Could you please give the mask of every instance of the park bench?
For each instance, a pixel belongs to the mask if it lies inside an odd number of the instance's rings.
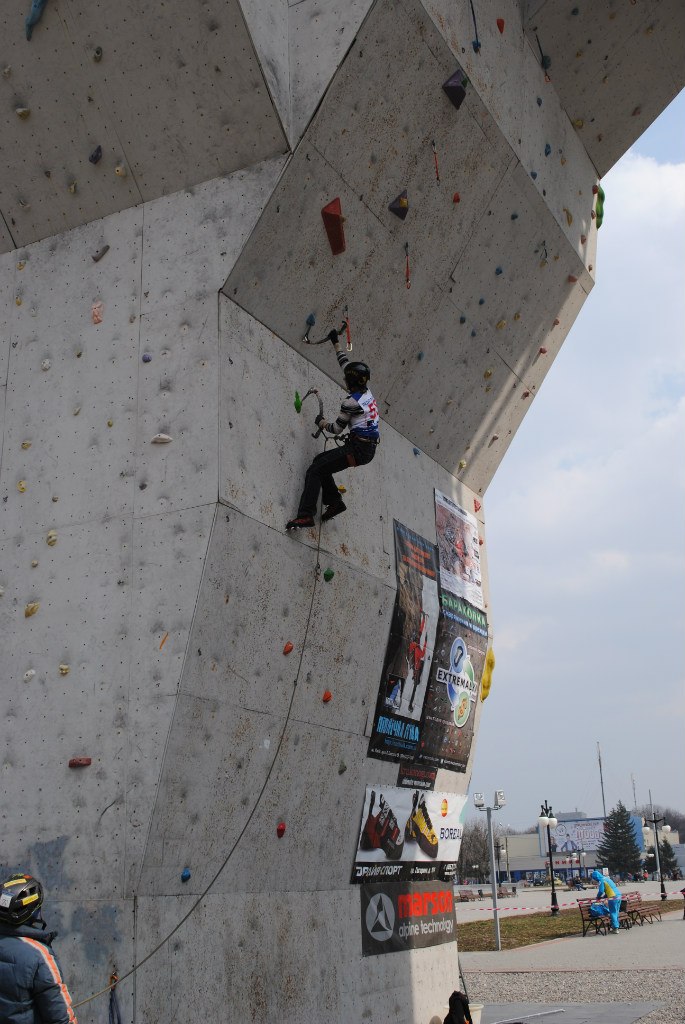
[[[497,893],[498,899],[507,898],[513,896],[513,892],[507,888],[502,887],[497,889]]]
[[[658,904],[642,903],[641,894],[636,891],[625,894],[622,899],[621,908],[630,916],[633,923],[638,923],[643,926],[645,920],[652,921],[657,920],[661,920],[661,908]]]
[[[590,906],[597,901],[587,898],[577,900],[578,905],[582,920],[583,936],[585,936],[592,926],[596,933],[608,934],[611,924],[610,918],[607,914],[599,917],[590,916]],[[630,928],[633,922],[631,917],[626,911],[620,911],[618,915],[619,925],[626,928]]]
[[[477,900],[479,897],[473,890],[469,889],[461,889],[457,891],[458,898],[460,902],[468,902]]]

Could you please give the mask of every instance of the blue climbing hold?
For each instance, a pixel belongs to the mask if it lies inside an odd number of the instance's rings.
[[[571,13],[574,17],[575,16],[579,15],[579,9],[580,8],[576,7],[572,9]]]
[[[495,270],[495,274],[498,276],[502,274],[503,272],[502,267],[497,266]]]
[[[42,16],[47,0],[32,0],[32,4],[28,15],[25,20],[26,39],[30,41],[32,36],[33,27],[39,22]]]
[[[95,165],[99,162],[102,157],[102,146],[98,145],[94,151],[90,154],[89,158],[89,162]]]
[[[475,337],[476,335],[476,331],[474,328],[471,332],[471,337]]]
[[[536,101],[538,106],[541,107],[543,102],[541,97],[537,97],[537,101]]]
[[[476,54],[480,51],[481,47],[481,45],[480,41],[476,39],[472,42],[472,46],[474,51]]]
[[[531,170],[530,175],[533,180],[536,180],[538,175],[536,171],[532,171]]]
[[[309,328],[310,327],[314,326],[316,322],[315,316],[312,312],[307,316],[306,320],[306,324]]]
[[[549,156],[551,154],[552,148],[551,146],[548,142],[545,146],[544,152],[545,156]]]
[[[152,358],[150,354],[145,353],[142,357],[142,362],[147,363],[151,362]]]
[[[466,318],[463,314],[462,316],[460,316],[459,321],[462,325],[463,324],[466,322]]]
[[[511,214],[511,220],[514,221],[518,219],[518,214],[514,212],[514,213]]]
[[[413,454],[418,457],[420,455],[420,451],[418,448],[414,447],[413,450]]]
[[[479,301],[479,305],[484,305],[485,301],[485,299],[484,298],[480,298]]]
[[[417,356],[418,361],[422,361],[424,358],[424,352],[422,351],[420,351]]]
[[[191,878],[191,872],[187,867],[182,870],[181,876],[181,881],[185,883]]]

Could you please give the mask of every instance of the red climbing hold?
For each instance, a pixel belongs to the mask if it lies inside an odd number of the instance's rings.
[[[530,395],[530,391],[528,390],[526,390],[522,393],[521,397],[524,399],[528,398]]]
[[[76,768],[85,767],[91,765],[91,757],[76,757],[69,760],[68,765],[71,768]]]
[[[595,185],[592,186],[592,193],[593,195],[597,195],[599,190],[599,186],[595,184]]]
[[[282,838],[284,836],[286,829],[286,824],[283,822],[279,822],[276,829],[278,838]]]
[[[579,280],[576,276],[572,275],[568,275],[568,283],[575,283]]]
[[[585,245],[587,240],[586,236],[585,235],[581,235],[580,238],[581,244]]]
[[[283,651],[283,655],[287,655],[292,652],[294,645],[289,640],[284,646]]]
[[[540,346],[538,355],[543,355],[547,354],[547,348],[545,347],[541,347]]]
[[[479,546],[483,546],[484,542],[485,541],[481,538],[479,538]]]
[[[337,197],[323,208],[321,212],[329,242],[333,255],[338,255],[345,251],[346,247],[343,226],[344,219],[342,215],[340,199]]]
[[[481,502],[474,498],[474,509],[476,513],[480,511],[481,507]]]
[[[322,696],[322,702],[327,703],[331,701],[333,696],[331,691],[329,690],[325,690]]]
[[[497,26],[500,33],[501,34],[503,34],[505,25],[504,19],[500,18],[499,17],[496,21]]]
[[[453,196],[453,203],[457,204],[458,203],[460,202],[460,196],[459,192],[455,192]]]

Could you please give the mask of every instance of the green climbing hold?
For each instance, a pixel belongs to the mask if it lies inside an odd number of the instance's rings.
[[[598,230],[601,226],[603,221],[605,194],[601,186],[598,186],[597,192],[596,209],[596,224]]]
[[[323,577],[326,582],[330,582],[335,574],[333,570],[328,568],[323,572]]]
[[[295,392],[294,406],[297,413],[300,414],[302,406],[302,400],[300,396],[298,391]]]

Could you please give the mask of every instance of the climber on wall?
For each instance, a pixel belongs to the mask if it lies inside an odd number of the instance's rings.
[[[348,393],[334,422],[327,422],[321,412],[315,419],[317,426],[333,435],[339,435],[349,426],[349,433],[344,444],[318,454],[307,470],[297,515],[286,524],[287,531],[313,527],[320,490],[322,494],[324,509],[321,516],[322,523],[347,510],[334,482],[333,475],[351,467],[366,465],[373,460],[379,440],[379,418],[375,399],[367,386],[370,378],[370,369],[364,362],[350,361],[340,345],[338,331],[332,330],[327,337],[332,343],[343,372]]]
[[[71,998],[64,981],[56,958],[51,948],[51,943],[57,933],[44,931],[46,926],[41,915],[43,892],[41,883],[30,875],[17,874],[0,884],[0,1021],[10,1021],[14,1024],[76,1024]]]

